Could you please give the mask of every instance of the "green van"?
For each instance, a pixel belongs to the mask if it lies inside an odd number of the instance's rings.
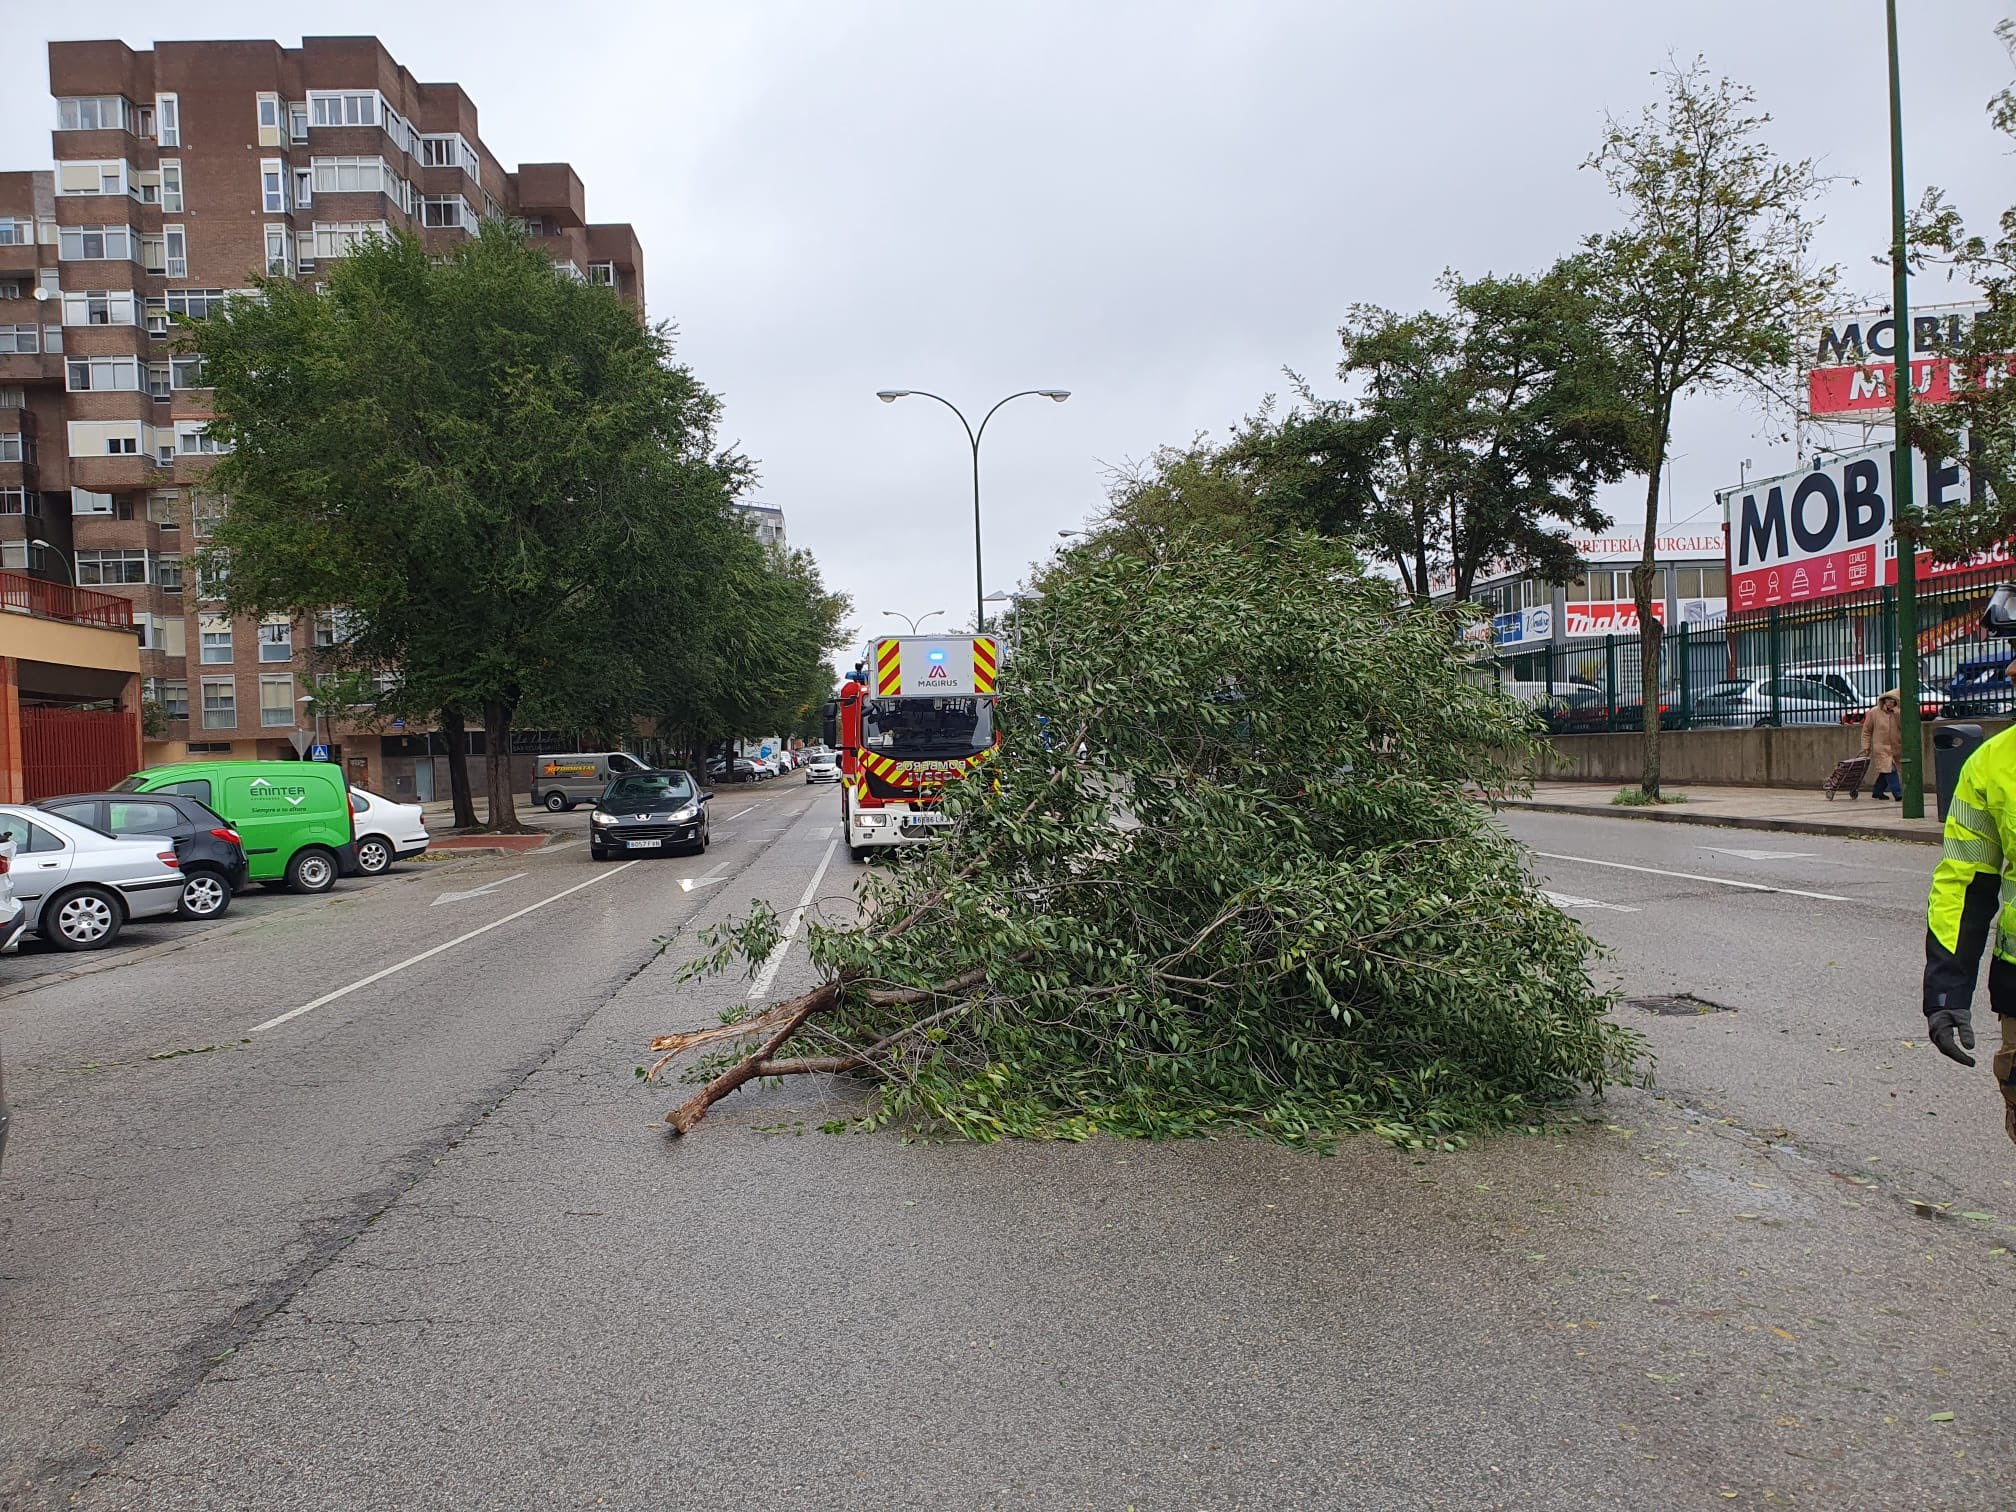
[[[297,892],[318,893],[331,889],[340,873],[355,871],[352,812],[343,774],[333,765],[315,762],[199,760],[142,770],[116,785],[118,791],[174,793],[197,798],[226,820],[240,834],[252,879],[269,884],[283,883]]]

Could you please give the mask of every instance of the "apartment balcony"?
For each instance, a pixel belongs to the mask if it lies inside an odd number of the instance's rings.
[[[41,263],[41,249],[32,242],[0,244],[0,277],[23,275],[31,282]]]
[[[71,485],[102,493],[126,492],[164,486],[164,470],[150,456],[130,455],[74,456],[70,459]]]
[[[52,353],[0,353],[0,385],[10,386],[46,382],[62,383],[64,376],[63,357],[61,351]],[[40,310],[45,306],[34,304],[33,309]]]
[[[515,176],[517,213],[527,219],[540,219],[549,225],[577,228],[585,225],[585,189],[571,165],[564,163],[542,164],[522,164]]]
[[[17,572],[0,570],[0,611],[116,630],[132,630],[134,623],[132,602],[119,596],[48,581]]]

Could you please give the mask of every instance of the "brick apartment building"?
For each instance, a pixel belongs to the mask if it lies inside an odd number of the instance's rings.
[[[484,216],[518,218],[566,272],[610,287],[643,310],[642,252],[629,224],[588,224],[582,182],[567,163],[524,164],[508,173],[480,139],[476,107],[454,83],[419,83],[372,37],[307,37],[298,49],[267,41],[169,42],[139,53],[114,40],[49,44],[53,170],[0,173],[0,566],[130,599],[139,631],[143,695],[167,712],[166,736],[146,742],[149,761],[194,755],[288,757],[311,723],[299,704],[338,620],[231,619],[205,593],[194,559],[227,502],[203,487],[215,448],[204,432],[209,397],[198,362],[172,354],[172,316],[198,317],[260,272],[313,279],[369,234],[408,231],[438,249],[470,236]],[[359,779],[412,794],[414,737],[363,735],[337,728],[335,753]]]

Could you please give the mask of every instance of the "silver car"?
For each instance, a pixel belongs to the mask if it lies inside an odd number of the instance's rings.
[[[25,925],[58,950],[88,950],[110,945],[128,920],[173,916],[179,908],[184,882],[175,851],[158,838],[120,839],[44,810],[0,805],[0,833],[14,846],[7,877],[24,912]]]
[[[1748,727],[1772,724],[1775,692],[1777,722],[1782,725],[1838,724],[1863,706],[1842,689],[1814,678],[1782,676],[1775,678],[1742,677],[1726,680],[1696,695],[1691,713],[1694,727]]]

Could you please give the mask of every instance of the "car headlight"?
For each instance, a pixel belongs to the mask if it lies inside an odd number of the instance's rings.
[[[610,826],[618,823],[617,816],[597,810],[591,816],[591,823],[600,826]]]
[[[884,816],[878,814],[864,814],[856,815],[857,822],[864,827],[880,827],[885,823]]]
[[[699,816],[700,810],[698,804],[691,804],[678,810],[671,815],[672,822],[686,822],[695,819]]]

